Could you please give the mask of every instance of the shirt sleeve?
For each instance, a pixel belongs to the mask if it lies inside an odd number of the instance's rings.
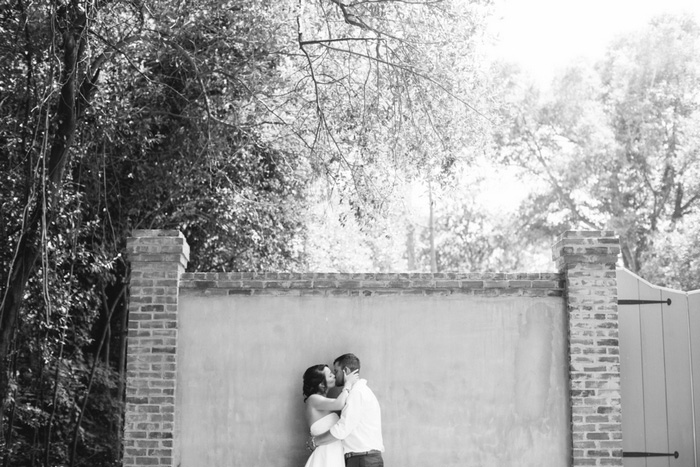
[[[331,427],[330,432],[336,439],[345,439],[358,425],[360,421],[360,417],[362,410],[362,394],[360,388],[356,388],[359,389],[351,391],[342,410],[340,419],[336,424]]]

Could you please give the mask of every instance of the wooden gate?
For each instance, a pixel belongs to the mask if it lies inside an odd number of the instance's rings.
[[[700,291],[687,293],[654,286],[625,269],[617,269],[621,377],[623,450],[623,466],[631,467],[699,467],[700,423]]]

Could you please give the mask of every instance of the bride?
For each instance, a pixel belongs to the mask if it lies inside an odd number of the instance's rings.
[[[303,392],[305,404],[305,414],[307,422],[310,428],[311,436],[318,436],[329,430],[339,419],[335,411],[340,411],[343,407],[353,384],[360,378],[356,371],[346,376],[343,389],[336,399],[327,397],[328,391],[335,386],[335,376],[327,365],[320,364],[308,368],[303,375]],[[342,442],[338,440],[329,444],[319,446],[314,450],[306,463],[304,467],[344,467],[345,463]]]

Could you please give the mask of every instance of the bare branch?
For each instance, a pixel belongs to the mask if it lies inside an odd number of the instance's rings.
[[[346,49],[342,49],[322,44],[322,46],[332,50],[358,56],[373,61],[384,64],[391,67],[402,70],[432,83],[442,90],[451,97],[455,99],[480,116],[492,124],[495,124],[492,120],[466,101],[453,93],[442,84],[428,75],[417,71],[412,67],[388,61],[380,58]]]
[[[372,41],[385,40],[379,36],[379,38],[375,37],[374,38],[362,37],[355,38],[351,37],[346,37],[344,38],[333,38],[313,40],[301,41],[298,43],[302,46],[306,45],[321,44],[335,42],[360,41]]]
[[[370,4],[393,3],[401,3],[411,5],[415,5],[430,6],[439,4],[444,3],[444,0],[421,0],[417,1],[403,0],[360,0],[347,5],[348,6],[353,6],[365,4]]]
[[[557,178],[553,173],[543,154],[543,149],[538,140],[535,134],[524,125],[525,129],[524,132],[527,137],[526,143],[544,171],[549,183],[560,198],[571,211],[575,218],[581,221],[586,225],[596,230],[601,228],[581,213],[576,204],[569,194],[562,187]]]

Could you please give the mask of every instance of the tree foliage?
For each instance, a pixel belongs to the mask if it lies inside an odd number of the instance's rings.
[[[698,122],[700,111],[698,98],[700,29],[691,18],[663,16],[653,20],[645,30],[620,39],[611,45],[605,58],[592,69],[584,65],[570,69],[559,78],[550,95],[541,94],[535,89],[521,90],[513,100],[509,117],[512,123],[496,134],[495,144],[502,161],[519,166],[545,183],[547,188],[533,194],[523,212],[535,229],[545,232],[556,232],[571,228],[612,229],[620,235],[624,265],[636,272],[641,270],[649,257],[657,254],[655,243],[659,238],[676,229],[682,219],[696,215],[700,199],[700,185],[696,182],[700,168]]]
[[[184,231],[193,250],[193,270],[286,269],[299,258],[291,240],[299,231],[300,192],[308,171],[295,155],[275,147],[261,137],[258,120],[246,118],[243,102],[251,100],[244,79],[275,82],[275,65],[263,40],[228,41],[251,32],[250,16],[243,16],[234,3],[219,14],[214,28],[204,10],[165,3],[28,3],[17,1],[2,9],[0,61],[2,174],[2,238],[7,246],[2,253],[2,332],[0,360],[5,465],[110,465],[119,458],[120,411],[123,383],[127,269],[123,254],[126,238],[133,228],[177,228]],[[215,72],[220,65],[233,77],[221,80]],[[199,5],[214,13],[214,4]]]
[[[449,169],[461,140],[474,136],[485,120],[476,109],[482,98],[475,79],[454,79],[474,66],[470,46],[488,12],[488,1],[468,3],[379,0],[370,2],[161,0],[96,2],[72,0],[3,0],[0,6],[0,103],[1,237],[6,246],[0,254],[0,389],[4,442],[2,452],[4,465],[110,465],[118,460],[129,271],[124,255],[125,240],[133,228],[181,229],[192,249],[190,271],[287,270],[302,264],[306,188],[311,177],[323,175],[336,196],[340,193],[353,216],[363,216],[369,206],[380,208],[400,170],[412,175]]]
[[[303,123],[307,129],[298,131],[316,156],[314,162],[337,186],[340,193],[359,208],[366,206],[379,207],[400,189],[403,179],[448,171],[464,146],[480,139],[481,131],[488,122],[485,87],[481,87],[475,47],[489,11],[489,2],[405,1],[333,2],[303,2],[298,17],[299,46],[307,65],[295,68],[289,79],[307,87],[297,114],[297,121]]]

